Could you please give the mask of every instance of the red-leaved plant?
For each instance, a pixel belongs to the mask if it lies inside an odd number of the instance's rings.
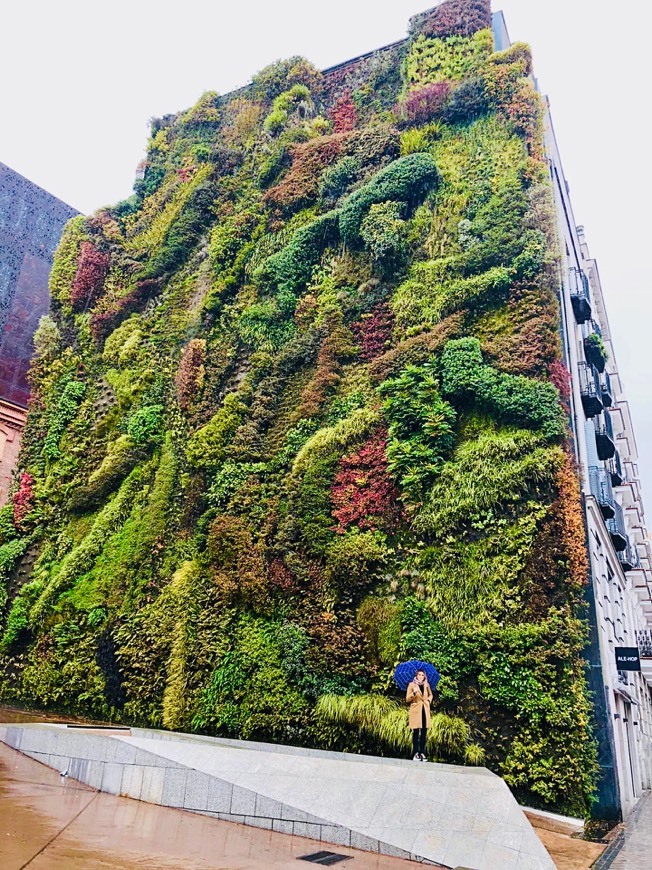
[[[422,124],[435,118],[442,110],[448,101],[452,87],[448,81],[441,81],[429,84],[410,92],[405,99],[394,107],[394,113],[398,121],[404,124]]]
[[[383,302],[377,305],[370,314],[351,326],[351,330],[360,346],[360,358],[366,362],[370,361],[381,355],[386,351],[391,340],[395,320],[394,315],[387,303]]]
[[[338,99],[330,113],[333,123],[334,132],[339,133],[349,132],[357,126],[358,122],[358,113],[350,92],[347,92]]]
[[[27,472],[22,472],[20,477],[18,489],[14,493],[12,501],[13,505],[13,513],[14,523],[17,529],[21,530],[23,522],[28,515],[34,508],[34,478]]]
[[[70,293],[70,301],[73,309],[78,310],[92,303],[99,296],[102,291],[109,267],[110,256],[100,251],[88,241],[83,241],[81,246],[77,269]]]
[[[491,27],[492,18],[490,0],[446,0],[426,16],[420,31],[428,38],[443,38],[451,36],[469,36],[478,30]]]
[[[355,452],[341,459],[331,490],[332,512],[338,524],[333,530],[342,535],[350,525],[357,525],[360,529],[389,531],[396,527],[403,513],[398,500],[400,494],[389,473],[386,456],[387,434],[386,429],[380,429]]]

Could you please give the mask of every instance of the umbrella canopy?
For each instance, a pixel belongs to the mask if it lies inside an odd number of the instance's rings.
[[[418,660],[412,660],[398,664],[394,673],[394,681],[400,690],[406,690],[409,684],[414,678],[418,670],[423,670],[432,689],[435,688],[440,678],[440,675],[434,666],[430,663]]]

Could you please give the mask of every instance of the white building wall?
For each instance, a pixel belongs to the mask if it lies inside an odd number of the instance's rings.
[[[550,115],[547,111],[546,147],[553,185],[561,249],[560,302],[565,359],[572,381],[571,418],[586,510],[587,530],[603,677],[606,691],[607,711],[613,730],[616,769],[623,817],[629,813],[644,790],[652,786],[652,673],[618,672],[613,649],[618,646],[637,646],[638,633],[652,628],[652,550],[646,525],[637,466],[637,449],[628,406],[618,370],[596,261],[590,257],[583,231],[575,222]],[[606,369],[611,385],[612,405],[592,418],[586,413],[582,398],[583,389],[580,373],[590,378],[583,341],[594,330],[600,330],[608,355]],[[611,423],[613,428],[613,444],[622,467],[622,481],[611,475],[611,465],[598,457],[595,434],[595,421],[604,427]],[[574,285],[571,270],[580,270],[588,280],[591,313],[588,322],[578,323],[571,297]],[[610,509],[600,505],[612,498],[617,514],[622,509],[623,525],[616,536],[618,517],[606,522],[603,513]],[[615,540],[621,547],[624,539],[629,547],[622,558],[614,547]],[[615,483],[609,494],[609,482]]]

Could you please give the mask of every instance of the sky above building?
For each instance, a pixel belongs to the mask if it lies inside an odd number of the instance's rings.
[[[86,213],[130,195],[136,166],[144,154],[150,118],[187,108],[207,89],[225,93],[247,82],[255,71],[278,58],[301,53],[321,69],[404,37],[409,17],[432,5],[426,0],[330,0],[325,4],[302,0],[248,0],[231,4],[199,0],[171,3],[160,0],[114,0],[108,5],[79,0],[22,0],[3,9],[4,46],[0,56],[0,160],[71,205]],[[649,204],[652,200],[652,178],[645,127],[649,108],[647,57],[652,8],[648,3],[610,5],[584,0],[493,0],[493,10],[503,10],[512,40],[527,40],[533,47],[536,77],[548,97],[577,221],[584,225],[591,253],[598,261],[619,367],[632,410],[648,514],[652,514],[652,351],[652,284],[646,259],[650,235]]]

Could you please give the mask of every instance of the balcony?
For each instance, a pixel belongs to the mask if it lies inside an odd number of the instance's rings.
[[[591,330],[583,339],[584,352],[586,360],[597,368],[598,372],[602,373],[605,368],[608,355],[605,348],[599,325],[592,320],[590,328]]]
[[[603,405],[601,397],[602,393],[600,381],[598,373],[595,367],[589,363],[581,362],[578,364],[579,370],[579,375],[580,391],[584,412],[587,418],[591,418],[601,413],[603,409]]]
[[[570,296],[574,314],[577,322],[581,324],[591,319],[591,308],[589,286],[587,277],[581,270],[574,268],[570,268],[569,271]]]
[[[614,455],[607,463],[607,468],[611,477],[612,486],[621,486],[625,478],[624,472],[622,468],[619,452],[616,450]]]
[[[615,513],[614,517],[606,521],[606,525],[614,547],[618,554],[626,550],[629,546],[628,538],[626,533],[622,509],[617,503],[614,503]]]
[[[652,658],[652,631],[648,629],[636,631],[637,645],[639,649],[639,654],[641,658]]]
[[[616,502],[614,497],[609,473],[602,468],[593,465],[589,470],[590,486],[591,492],[596,499],[601,509],[602,515],[605,520],[615,517]]]
[[[613,404],[613,392],[609,375],[606,371],[600,375],[601,398],[604,408],[610,408]]]
[[[628,541],[627,545],[624,550],[616,552],[623,571],[628,572],[639,567],[640,564],[636,550]]]
[[[597,453],[600,460],[605,461],[611,459],[616,453],[615,441],[611,419],[609,413],[605,412],[599,419],[594,420],[596,443]]]

